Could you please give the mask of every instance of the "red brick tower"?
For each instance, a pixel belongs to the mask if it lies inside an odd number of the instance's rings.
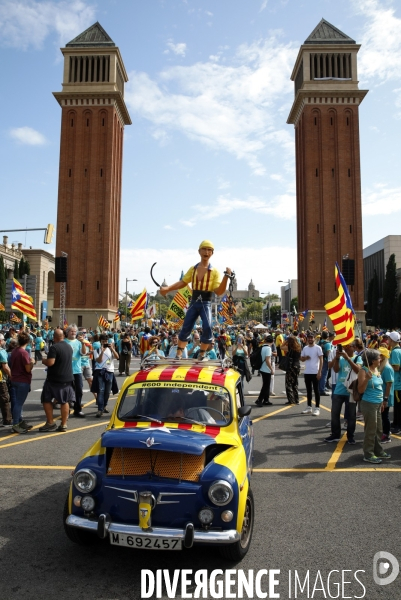
[[[98,22],[61,48],[64,58],[63,92],[53,93],[62,108],[56,256],[64,252],[68,254],[68,278],[66,300],[66,313],[68,322],[75,322],[79,325],[95,326],[97,322],[96,313],[111,320],[118,306],[119,278],[122,159],[124,126],[131,122],[124,100],[124,84],[128,79],[119,50]],[[55,307],[60,307],[60,289],[57,283],[55,289]],[[59,311],[55,310],[55,320],[59,319]]]
[[[360,312],[364,310],[360,163],[358,107],[368,91],[358,89],[357,68],[357,55],[360,45],[323,19],[300,48],[291,78],[295,85],[295,99],[287,122],[295,125],[296,157],[297,234],[298,266],[298,296],[299,310],[314,309],[317,324],[325,319],[324,304],[336,297],[334,278],[334,267],[336,260],[341,268],[342,260],[346,255],[355,262],[355,283],[349,286],[355,310]],[[365,313],[357,312],[358,318],[362,318]]]

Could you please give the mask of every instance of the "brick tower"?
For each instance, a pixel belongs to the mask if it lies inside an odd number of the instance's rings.
[[[95,326],[97,322],[96,313],[108,319],[113,317],[118,306],[119,291],[120,231],[122,162],[124,125],[131,124],[124,98],[124,85],[128,79],[119,49],[98,22],[61,48],[64,58],[63,92],[53,93],[62,109],[59,179],[56,249],[56,257],[63,252],[68,253],[68,282],[66,288],[66,320],[85,326]],[[59,320],[60,294],[59,283],[55,285],[55,320]]]
[[[287,123],[295,125],[296,163],[298,281],[298,302],[300,310],[314,310],[316,323],[322,323],[325,317],[324,304],[335,298],[334,268],[336,260],[341,267],[343,257],[355,261],[355,283],[349,287],[358,319],[364,318],[362,235],[360,166],[359,131],[359,106],[368,91],[358,89],[357,68],[357,55],[360,45],[328,22],[322,19],[300,49],[291,77],[295,86],[295,97]]]

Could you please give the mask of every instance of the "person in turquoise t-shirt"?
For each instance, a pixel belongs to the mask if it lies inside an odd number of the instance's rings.
[[[383,381],[378,370],[380,362],[380,351],[372,349],[366,349],[362,357],[363,365],[358,374],[358,391],[362,395],[361,406],[361,410],[364,417],[364,433],[363,450],[364,456],[363,460],[375,464],[380,464],[382,460],[391,458],[391,455],[385,452],[381,444],[381,440],[383,433],[381,413],[383,409]]]
[[[401,434],[401,357],[400,334],[394,331],[389,333],[389,348],[391,351],[389,361],[394,371],[394,401],[393,424],[392,434]]]
[[[73,417],[85,417],[85,414],[82,410],[83,381],[82,374],[81,355],[84,355],[88,352],[85,344],[85,339],[82,333],[77,334],[78,330],[76,325],[73,324],[66,328],[66,338],[64,342],[69,344],[72,348],[73,352],[72,359],[72,366],[75,385],[75,389],[76,401],[74,405]]]
[[[39,331],[38,331],[37,335],[35,339],[35,360],[41,362],[42,358],[42,354],[41,350],[43,349],[44,344],[44,340]]]
[[[351,343],[343,347],[342,351],[339,350],[337,345],[337,351],[333,363],[333,369],[337,376],[337,381],[334,393],[332,397],[331,424],[331,435],[323,440],[326,442],[338,442],[341,438],[341,428],[340,417],[343,404],[345,404],[347,415],[347,438],[349,444],[355,444],[354,438],[356,423],[356,406],[355,402],[350,402],[350,393],[346,386],[346,380],[352,369],[356,375],[362,366],[362,360],[360,356],[355,356],[355,344]]]
[[[390,431],[389,409],[394,405],[394,392],[393,388],[394,376],[394,372],[393,367],[389,364],[388,360],[390,356],[390,352],[387,347],[379,347],[381,361],[379,369],[383,382],[383,410],[381,414],[382,419],[383,433],[381,441],[382,444],[391,442]]]

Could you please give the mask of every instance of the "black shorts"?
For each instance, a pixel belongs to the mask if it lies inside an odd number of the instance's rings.
[[[74,404],[76,400],[75,393],[72,383],[62,383],[50,382],[46,379],[45,381],[41,395],[41,403],[51,403],[54,399],[60,404]]]

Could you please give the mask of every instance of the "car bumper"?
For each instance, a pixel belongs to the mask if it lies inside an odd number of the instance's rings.
[[[153,527],[150,531],[146,531],[138,526],[128,525],[119,523],[107,522],[106,529],[106,533],[117,533],[142,537],[166,539],[177,538],[184,541],[186,536],[186,529],[180,529]],[[240,540],[240,534],[235,530],[213,531],[215,530],[194,530],[193,535],[193,543],[199,543],[221,545],[231,544]],[[99,533],[99,525],[98,521],[91,520],[73,515],[69,515],[66,520],[67,525],[95,533]]]

